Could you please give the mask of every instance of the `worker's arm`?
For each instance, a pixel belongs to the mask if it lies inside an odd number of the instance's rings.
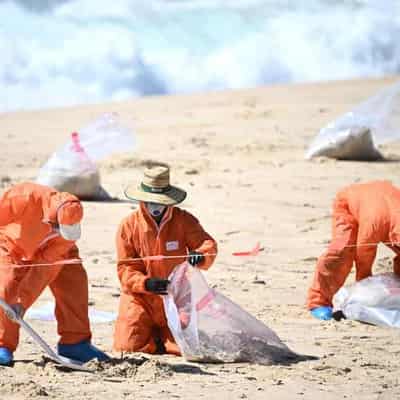
[[[26,208],[28,204],[30,199],[30,195],[18,195],[10,196],[6,193],[0,200],[0,226],[4,226],[19,220]]]
[[[186,241],[187,246],[190,251],[194,251],[202,254],[205,258],[197,266],[202,269],[207,269],[211,266],[215,259],[217,251],[217,244],[215,240],[203,229],[199,222],[194,216],[189,213],[184,211],[184,225]]]
[[[133,242],[133,230],[134,228],[126,218],[120,225],[118,230],[116,239],[117,253],[118,260],[117,265],[118,276],[121,283],[122,291],[128,294],[135,293],[146,293],[145,282],[147,278],[145,265],[142,260],[132,260],[130,259],[139,257]]]
[[[394,251],[396,255],[393,259],[393,271],[396,275],[400,277],[400,248],[396,246],[394,247],[396,248],[392,248]]]
[[[371,224],[364,224],[359,227],[358,235],[357,239],[356,258],[356,280],[358,281],[368,277],[372,275],[372,268],[374,261],[376,257],[378,243],[381,241],[381,235],[379,231],[374,229],[374,226]]]
[[[389,235],[390,244],[388,244],[388,248],[389,247],[394,251],[396,255],[393,259],[393,270],[396,275],[400,276],[400,228],[399,219],[397,215],[396,216],[396,222],[393,226]]]

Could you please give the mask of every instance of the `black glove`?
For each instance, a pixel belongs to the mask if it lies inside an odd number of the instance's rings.
[[[346,317],[341,310],[340,310],[333,312],[332,316],[334,320],[339,321],[343,320],[341,319],[346,319]]]
[[[204,256],[202,253],[194,251],[190,251],[189,253],[188,262],[193,266],[195,266],[203,262],[204,260]]]
[[[157,294],[167,294],[167,288],[170,281],[166,279],[156,278],[147,278],[145,282],[145,287],[147,291]]]

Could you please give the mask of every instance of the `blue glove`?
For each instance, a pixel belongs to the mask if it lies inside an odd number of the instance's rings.
[[[321,306],[319,307],[314,308],[309,312],[316,318],[322,320],[328,320],[332,319],[332,307],[328,306]]]

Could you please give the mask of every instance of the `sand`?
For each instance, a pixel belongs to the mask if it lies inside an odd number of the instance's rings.
[[[183,206],[198,217],[206,229],[219,241],[220,255],[206,277],[212,285],[264,322],[294,351],[318,358],[289,365],[261,366],[245,364],[214,365],[189,363],[178,357],[134,354],[122,360],[116,352],[114,365],[107,369],[95,364],[96,374],[62,371],[43,358],[38,348],[23,332],[13,368],[0,368],[0,398],[25,399],[147,399],[201,398],[208,399],[337,399],[341,398],[374,399],[394,399],[400,395],[398,358],[400,351],[397,331],[349,321],[335,322],[320,322],[310,317],[304,306],[305,297],[318,256],[328,241],[330,233],[330,207],[335,192],[342,186],[355,182],[386,178],[400,185],[398,158],[400,147],[397,143],[381,149],[389,161],[376,163],[340,161],[325,159],[306,161],[304,155],[307,146],[321,127],[393,80],[389,78],[382,80],[364,80],[272,87],[185,96],[145,98],[128,102],[39,111],[0,114],[0,190],[18,182],[34,179],[39,168],[56,148],[64,143],[68,134],[104,112],[117,111],[137,133],[138,146],[134,153],[115,156],[100,164],[103,187],[113,195],[121,198],[125,184],[139,181],[145,164],[152,160],[168,162],[172,169],[172,182],[188,190],[188,197]],[[103,311],[116,311],[118,304],[119,287],[116,274],[114,238],[118,223],[132,208],[132,204],[121,202],[84,202],[85,218],[80,248],[89,275],[91,304]],[[111,354],[113,323],[93,325],[93,342]],[[33,321],[32,325],[52,346],[57,343],[56,323]],[[257,258],[231,257],[231,251],[251,249],[259,240],[265,249]],[[390,250],[380,249],[374,271],[390,271]],[[46,291],[36,304],[48,301],[52,296]]]

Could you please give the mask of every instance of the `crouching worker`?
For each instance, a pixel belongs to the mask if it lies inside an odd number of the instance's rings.
[[[393,262],[394,273],[400,275],[400,190],[387,181],[376,181],[367,183],[350,185],[337,194],[333,205],[332,228],[332,239],[326,251],[318,260],[312,285],[308,293],[307,306],[313,316],[319,319],[326,320],[332,318],[332,299],[335,293],[341,288],[355,263],[357,282],[372,275],[372,268],[376,255],[378,243],[383,242],[396,253]]]
[[[83,216],[83,211],[80,201],[73,195],[33,183],[18,184],[6,191],[0,199],[0,297],[11,306],[21,317],[48,285],[54,296],[56,305],[55,311],[60,339],[57,350],[58,354],[85,363],[94,357],[104,361],[108,356],[90,344],[91,334],[88,317],[88,282],[86,272],[81,263],[35,267],[31,264],[46,264],[64,260],[80,258],[75,242],[80,236],[80,222]],[[19,325],[9,319],[4,312],[0,309],[0,365],[10,365],[19,340]]]
[[[121,223],[117,234],[118,274],[121,284],[122,292],[120,300],[119,313],[115,326],[114,345],[115,350],[127,352],[166,353],[180,355],[179,349],[175,342],[169,329],[163,307],[162,295],[167,294],[168,278],[173,269],[187,259],[192,266],[207,269],[213,263],[217,249],[216,243],[210,235],[204,231],[196,218],[186,211],[173,206],[185,200],[186,192],[169,184],[169,168],[161,165],[146,169],[142,182],[138,188],[128,188],[125,193],[128,199],[139,201],[139,208],[124,219]],[[155,260],[144,259],[156,255],[177,257]]]

